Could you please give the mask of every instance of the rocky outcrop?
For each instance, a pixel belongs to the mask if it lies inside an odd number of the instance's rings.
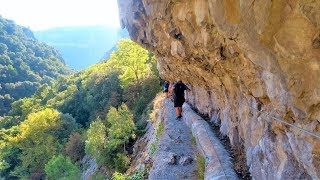
[[[81,179],[81,180],[85,180],[90,179],[93,175],[95,173],[98,171],[98,165],[95,159],[89,156],[85,156],[81,161],[82,170]]]
[[[165,79],[173,81],[179,78],[192,86],[192,92],[188,97],[189,102],[201,112],[210,116],[212,120],[221,124],[220,131],[229,137],[233,146],[244,145],[247,157],[247,163],[254,179],[320,179],[320,140],[291,127],[274,121],[271,117],[277,117],[310,131],[320,134],[320,1],[314,0],[193,0],[186,1],[176,0],[118,0],[122,26],[127,28],[132,39],[148,49],[154,52],[157,57],[161,76]]]

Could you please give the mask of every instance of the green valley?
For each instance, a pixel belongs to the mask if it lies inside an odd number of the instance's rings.
[[[33,96],[16,101],[12,105],[12,109],[7,116],[0,117],[0,177],[11,178],[40,178],[45,177],[49,178],[69,177],[69,179],[77,179],[80,175],[80,160],[86,155],[94,157],[99,165],[108,169],[112,172],[125,172],[130,163],[129,148],[131,142],[142,133],[146,124],[146,119],[141,117],[148,105],[160,90],[160,81],[156,67],[156,62],[154,56],[131,40],[123,39],[118,42],[116,51],[112,53],[109,60],[92,66],[87,69],[68,76],[60,76],[52,85],[44,84],[35,92]]]

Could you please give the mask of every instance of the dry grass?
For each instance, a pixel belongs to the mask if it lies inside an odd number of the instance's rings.
[[[158,113],[160,109],[162,100],[166,97],[165,96],[163,93],[159,93],[153,101],[153,106],[152,111],[149,115],[150,119],[152,122],[156,122],[156,121],[158,114]]]

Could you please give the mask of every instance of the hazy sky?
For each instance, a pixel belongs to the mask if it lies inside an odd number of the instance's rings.
[[[119,27],[119,20],[118,15],[117,0],[0,0],[0,14],[4,17],[15,21],[17,24],[29,27],[33,30],[41,30],[50,28],[54,27],[71,26],[103,25]]]

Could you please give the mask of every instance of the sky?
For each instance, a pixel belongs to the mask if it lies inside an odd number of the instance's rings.
[[[0,0],[0,15],[5,18],[13,20],[18,24],[28,27],[32,30],[36,31],[39,30],[43,30],[55,27],[76,26],[93,26],[100,25],[116,27],[120,27],[118,14],[117,0]]]

